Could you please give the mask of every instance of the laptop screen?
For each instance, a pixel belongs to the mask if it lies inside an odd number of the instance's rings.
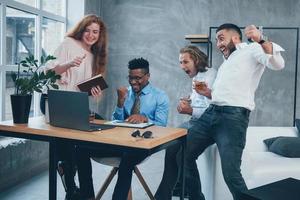
[[[89,106],[88,93],[84,92],[78,92],[58,90],[49,90],[48,93],[49,112],[50,124],[51,125],[59,127],[88,131],[90,129],[89,118]]]

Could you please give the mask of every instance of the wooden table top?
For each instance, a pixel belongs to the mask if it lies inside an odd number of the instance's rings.
[[[165,143],[181,137],[186,135],[187,133],[186,129],[155,126],[152,126],[145,129],[140,129],[141,133],[147,130],[152,131],[153,135],[152,139],[136,138],[132,137],[131,134],[134,128],[130,128],[118,127],[111,129],[98,131],[88,132],[64,128],[55,127],[45,122],[43,115],[38,117],[29,118],[28,124],[14,124],[12,120],[0,122],[0,131],[10,132],[14,132],[22,134],[29,134],[39,136],[43,136],[70,139],[91,142],[110,144],[118,145],[137,148],[147,149],[151,149]],[[103,121],[99,120],[95,120],[94,123],[103,123]]]

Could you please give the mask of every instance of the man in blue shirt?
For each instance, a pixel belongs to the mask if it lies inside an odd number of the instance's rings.
[[[160,126],[166,126],[167,123],[169,102],[167,95],[162,91],[152,86],[149,82],[150,75],[149,70],[149,65],[148,61],[142,58],[130,60],[128,65],[129,71],[128,80],[131,87],[121,87],[117,89],[118,97],[117,106],[113,114],[113,119],[121,120],[125,120],[131,123],[141,123],[150,122]],[[119,167],[118,180],[114,191],[113,198],[119,200],[123,199],[126,200],[131,183],[132,171],[135,165],[142,161],[147,156],[143,155],[135,155],[124,153],[122,156],[122,160]],[[135,110],[136,104],[139,104],[139,108]]]
[[[121,120],[125,120],[132,123],[139,123],[150,122],[160,126],[166,126],[167,122],[168,114],[168,98],[166,94],[162,91],[152,86],[149,82],[150,75],[149,70],[149,66],[148,62],[142,58],[138,58],[140,59],[135,59],[129,62],[129,74],[128,78],[130,85],[128,88],[124,87],[120,87],[117,91],[118,95],[118,99],[117,106],[113,114],[113,119]],[[132,109],[136,98],[140,98],[140,104],[139,113],[132,113]]]
[[[167,122],[169,106],[169,100],[166,93],[152,86],[149,82],[150,75],[149,70],[149,65],[148,61],[142,58],[130,60],[128,65],[129,71],[128,80],[131,87],[120,87],[117,91],[118,95],[117,106],[113,114],[113,119],[124,120],[133,123],[138,123],[151,122],[159,126],[166,126]],[[148,156],[144,154],[111,151],[110,149],[102,149],[97,151],[84,149],[80,149],[77,154],[79,159],[78,166],[78,173],[80,185],[80,191],[83,199],[94,199],[94,192],[92,178],[92,171],[90,157],[120,157],[122,158],[119,166],[117,182],[112,197],[113,200],[127,200],[128,193],[131,185],[132,173],[135,165],[139,163]]]

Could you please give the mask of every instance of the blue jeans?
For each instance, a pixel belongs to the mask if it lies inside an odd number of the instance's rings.
[[[245,145],[246,137],[246,132],[248,125],[250,111],[242,107],[222,106],[210,105],[209,107],[193,126],[188,130],[185,160],[186,184],[189,191],[189,200],[205,200],[204,196],[201,190],[201,185],[199,173],[196,162],[197,158],[202,154],[207,147],[215,143],[216,143],[219,150],[221,161],[223,175],[226,183],[235,200],[239,200],[240,193],[248,190],[240,171],[242,153]],[[166,200],[171,199],[171,192],[178,178],[180,154],[180,146],[174,146],[166,151],[165,166],[163,177],[155,196],[157,200]]]

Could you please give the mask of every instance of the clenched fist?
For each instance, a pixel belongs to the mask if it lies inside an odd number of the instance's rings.
[[[117,105],[119,108],[122,108],[124,104],[125,100],[127,96],[128,90],[126,87],[121,87],[117,89],[118,100]]]
[[[245,36],[249,39],[250,39],[255,42],[259,42],[261,39],[261,32],[257,29],[255,25],[250,25],[246,27],[245,30]]]

